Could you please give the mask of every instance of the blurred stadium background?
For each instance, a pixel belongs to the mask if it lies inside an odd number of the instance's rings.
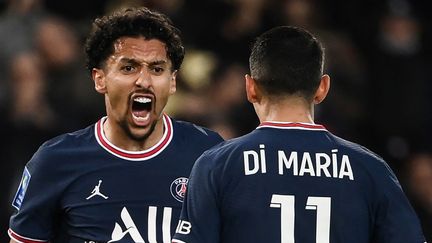
[[[178,81],[178,92],[171,100],[166,111],[173,117],[192,121],[219,131],[226,138],[240,136],[255,128],[259,123],[251,105],[246,102],[244,88],[244,74],[248,72],[249,45],[255,36],[276,25],[295,25],[307,28],[318,36],[324,43],[327,55],[326,71],[333,78],[330,96],[317,108],[316,122],[324,125],[333,133],[361,144],[384,157],[398,176],[420,218],[428,241],[432,242],[432,145],[430,141],[432,133],[432,61],[432,21],[430,3],[426,1],[388,0],[379,1],[369,0],[133,0],[83,0],[67,1],[45,0],[0,0],[0,135],[3,140],[0,150],[0,193],[0,242],[8,242],[7,231],[8,220],[12,210],[10,203],[20,179],[23,167],[43,141],[61,133],[73,131],[94,123],[104,114],[103,98],[94,91],[92,82],[84,67],[82,44],[90,28],[92,19],[120,7],[133,6],[146,6],[166,13],[181,30],[187,53]]]

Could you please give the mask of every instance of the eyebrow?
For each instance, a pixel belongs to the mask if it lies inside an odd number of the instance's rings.
[[[167,60],[157,60],[149,62],[144,62],[146,61],[141,62],[135,59],[131,58],[121,58],[119,62],[123,63],[140,64],[145,63],[150,66],[153,65],[157,65],[166,64],[167,62]]]

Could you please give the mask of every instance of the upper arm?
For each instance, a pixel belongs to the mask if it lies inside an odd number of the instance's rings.
[[[198,159],[193,168],[189,180],[185,200],[183,204],[180,220],[174,237],[175,239],[190,243],[197,242],[206,242],[210,243],[215,242],[219,242],[220,220],[218,200],[213,172],[207,160],[211,158],[203,156]]]
[[[392,243],[401,242],[416,242],[421,243],[425,242],[424,238],[418,218],[410,203],[402,189],[396,177],[389,167],[385,164],[384,168],[381,168],[384,174],[380,179],[378,186],[380,189],[380,194],[377,214],[377,218],[375,222],[374,238],[380,242],[387,242]]]
[[[61,193],[63,189],[63,184],[58,181],[60,177],[53,167],[48,163],[51,158],[45,154],[37,152],[29,162],[24,169],[23,176],[15,197],[11,205],[16,209],[10,220],[9,230],[9,234],[13,240],[20,242],[25,242],[26,238],[32,240],[31,242],[44,242],[48,241],[53,233],[53,229],[57,221],[58,209],[58,205]]]

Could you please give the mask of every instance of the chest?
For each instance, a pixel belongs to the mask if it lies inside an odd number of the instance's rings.
[[[190,171],[194,161],[194,156],[185,156],[180,159],[170,156],[173,159],[161,158],[144,161],[126,161],[115,158],[108,159],[102,156],[91,161],[83,160],[79,162],[75,171],[68,179],[68,184],[59,203],[59,213],[69,234],[74,237],[78,236],[83,239],[96,241],[127,242],[157,242],[170,242],[170,238],[175,229],[182,205]],[[87,167],[82,165],[87,163]]]

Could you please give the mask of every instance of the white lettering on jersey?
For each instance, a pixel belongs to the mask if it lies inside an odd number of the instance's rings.
[[[143,238],[131,217],[126,207],[123,207],[121,214],[121,218],[126,229],[124,231],[118,222],[116,222],[112,233],[111,240],[107,243],[119,241],[129,234],[135,243],[145,243]],[[157,207],[153,206],[149,206],[147,224],[148,222],[148,243],[157,243],[157,228],[156,224],[157,220]],[[172,207],[163,207],[162,232],[162,243],[171,243],[171,229]]]
[[[121,240],[126,234],[130,234],[130,235],[134,241],[134,242],[139,243],[145,243],[145,242],[138,230],[129,213],[125,206],[122,210],[121,213],[121,218],[126,228],[125,232],[117,222],[116,221],[114,229],[112,233],[111,240],[107,243],[114,242]]]
[[[243,153],[244,163],[244,167],[245,175],[252,175],[258,173],[261,169],[261,173],[266,173],[266,163],[265,152],[265,148],[264,144],[260,144],[259,147],[259,153],[253,150],[245,151]],[[250,156],[252,156],[252,161],[250,161]]]
[[[176,233],[182,234],[186,235],[190,233],[191,231],[192,226],[190,222],[184,220],[180,220],[176,229]]]
[[[287,170],[291,170],[292,175],[297,176],[301,176],[324,177],[354,180],[353,172],[348,155],[338,153],[338,149],[333,149],[328,153],[316,153],[292,151],[288,155],[282,150],[277,150],[278,175],[284,175]],[[253,175],[258,173],[263,174],[267,173],[265,144],[259,144],[259,151],[251,150],[243,151],[244,171],[245,175]]]
[[[304,152],[299,155],[299,153],[295,151],[290,152],[288,159],[283,149],[278,151],[278,171],[279,175],[283,175],[285,173],[285,169],[291,169],[293,175],[296,176],[305,176],[305,175],[322,177],[321,176],[343,179],[346,177],[350,179],[350,180],[354,180],[354,176],[348,155],[342,155],[340,162],[338,158],[337,149],[331,150],[331,155],[324,153],[320,153],[312,154],[308,152]],[[339,162],[340,166],[338,168]]]
[[[315,176],[314,165],[313,167],[312,160],[310,154],[306,152],[306,153],[303,154],[302,161],[300,169],[299,176],[304,176],[306,172],[307,173],[311,176]]]

